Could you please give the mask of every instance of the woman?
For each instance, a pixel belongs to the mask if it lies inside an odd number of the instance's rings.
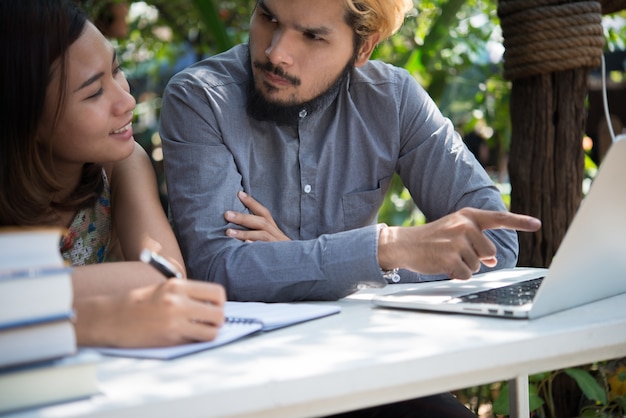
[[[155,269],[138,260],[144,246],[157,251],[184,272],[182,256],[159,201],[154,172],[145,151],[133,140],[132,122],[135,103],[112,46],[78,8],[68,0],[3,0],[0,4],[0,89],[1,93],[0,132],[0,226],[50,225],[68,228],[60,247],[63,257],[73,265],[74,306],[77,314],[75,326],[79,345],[143,346],[166,345],[213,339],[223,321],[224,290],[218,285],[177,279],[168,280]]]

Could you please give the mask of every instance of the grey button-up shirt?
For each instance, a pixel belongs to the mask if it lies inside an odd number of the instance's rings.
[[[284,301],[305,300],[334,300],[354,292],[360,285],[381,286],[387,284],[377,263],[377,215],[394,174],[398,173],[417,205],[430,221],[467,206],[496,210],[505,210],[499,191],[427,94],[406,71],[381,62],[371,61],[351,72],[334,98],[319,110],[301,112],[298,127],[289,127],[250,118],[245,110],[247,93],[251,75],[247,45],[240,45],[224,53],[197,63],[173,77],[164,93],[159,130],[163,141],[165,170],[173,225],[179,239],[190,277],[221,283],[225,286],[230,300]],[[225,235],[225,229],[235,227],[224,220],[226,210],[247,211],[236,196],[243,189],[269,209],[279,228],[294,241],[245,243]],[[497,246],[498,268],[515,266],[517,254],[517,236],[515,231],[486,231]],[[432,279],[409,271],[401,271],[402,282]]]

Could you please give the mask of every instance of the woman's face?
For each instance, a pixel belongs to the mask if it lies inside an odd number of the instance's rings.
[[[60,59],[54,62],[52,68],[52,77],[47,89],[43,119],[38,130],[38,139],[51,147],[56,169],[65,166],[81,167],[85,163],[98,163],[103,164],[121,160],[130,155],[134,147],[132,124],[133,112],[136,102],[130,92],[129,84],[119,66],[114,49],[94,25],[88,22],[83,33],[70,47],[67,53],[67,78],[65,97],[60,118],[55,127],[54,122],[60,85]]]

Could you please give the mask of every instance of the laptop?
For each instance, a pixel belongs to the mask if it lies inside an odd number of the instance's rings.
[[[626,189],[623,184],[626,179],[626,140],[619,140],[612,144],[595,177],[591,189],[584,199],[548,269],[536,268],[519,268],[505,269],[474,275],[470,280],[446,280],[433,282],[417,283],[407,290],[374,296],[372,302],[374,306],[379,307],[472,314],[511,318],[533,319],[626,292]],[[499,298],[508,299],[502,302]]]

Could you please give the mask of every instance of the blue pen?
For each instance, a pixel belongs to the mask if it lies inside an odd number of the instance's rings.
[[[140,260],[143,262],[152,266],[167,278],[183,278],[183,275],[177,270],[175,266],[163,257],[156,253],[148,249],[143,249],[140,255]]]

